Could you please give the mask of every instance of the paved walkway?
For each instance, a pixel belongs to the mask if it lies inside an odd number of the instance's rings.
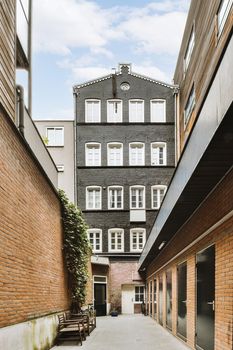
[[[82,347],[71,344],[56,346],[51,349],[56,350],[76,350],[79,348],[83,350],[131,350],[129,349],[138,350],[186,350],[188,349],[186,345],[171,335],[171,334],[149,317],[146,317],[142,315],[133,315],[127,316],[121,315],[117,317],[106,316],[97,318],[97,327],[83,343]]]

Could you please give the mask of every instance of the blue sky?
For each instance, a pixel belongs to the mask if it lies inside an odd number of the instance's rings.
[[[69,119],[73,117],[73,108],[72,85],[111,73],[112,68],[117,66],[119,62],[132,63],[132,70],[136,72],[171,83],[190,2],[190,0],[157,0],[153,1],[139,0],[127,0],[123,1],[103,0],[90,1],[84,0],[41,0],[34,2],[33,27],[33,119]]]

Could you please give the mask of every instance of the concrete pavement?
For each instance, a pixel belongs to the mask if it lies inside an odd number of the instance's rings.
[[[131,348],[135,350],[185,350],[189,349],[185,344],[174,337],[171,334],[149,317],[146,317],[142,315],[121,315],[117,317],[106,316],[97,318],[97,327],[83,343],[83,346],[78,345],[74,345],[67,343],[64,345],[56,346],[51,349],[56,350],[76,350],[79,348],[83,350],[128,350]]]

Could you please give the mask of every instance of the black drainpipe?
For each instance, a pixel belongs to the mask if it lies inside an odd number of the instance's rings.
[[[117,96],[117,92],[116,83],[116,73],[113,73],[112,76],[112,93],[114,100]]]
[[[17,93],[18,117],[19,125],[18,127],[20,132],[24,137],[24,90],[22,86],[18,85],[17,85],[16,89]]]

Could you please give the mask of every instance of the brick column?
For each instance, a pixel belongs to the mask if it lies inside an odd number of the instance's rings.
[[[233,280],[233,229],[229,227],[227,223],[221,228],[230,233],[223,238],[225,239],[219,240],[216,244],[216,279],[215,283],[216,287],[215,292],[215,350],[229,350],[233,349]]]
[[[176,265],[172,267],[172,332],[175,336],[177,332],[177,267]]]
[[[187,343],[190,347],[194,348],[195,344],[195,319],[196,307],[195,288],[196,264],[195,255],[190,255],[187,260]]]

